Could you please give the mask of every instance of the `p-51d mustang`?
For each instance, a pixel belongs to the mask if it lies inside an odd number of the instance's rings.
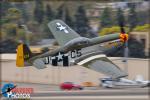
[[[90,39],[85,37],[82,37],[73,30],[62,21],[60,20],[55,20],[48,23],[48,26],[60,46],[60,47],[56,49],[39,55],[35,55],[29,50],[28,46],[24,44],[20,44],[17,49],[17,56],[16,65],[19,67],[30,66],[32,65],[39,69],[41,69],[46,68],[46,64],[50,64],[53,66],[66,66],[75,65],[75,64],[83,66],[108,75],[114,78],[117,78],[126,76],[128,75],[124,72],[112,62],[103,54],[112,50],[112,48],[117,48],[123,45],[126,40],[127,42],[128,36],[124,31],[121,31],[121,33],[107,35]],[[103,46],[100,46],[100,43],[108,42],[113,40],[117,40]],[[123,27],[121,27],[121,30],[123,30]]]

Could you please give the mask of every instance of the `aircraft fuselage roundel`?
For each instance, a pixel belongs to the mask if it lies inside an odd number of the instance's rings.
[[[45,57],[44,58],[43,60],[45,64],[52,64],[53,66],[53,62],[55,62],[54,66],[59,66],[57,65],[62,66],[68,66],[72,63],[69,62],[72,61],[82,56],[82,54],[81,49],[77,50],[74,50],[69,52],[65,54],[61,52],[60,51],[57,55],[53,56],[49,56]]]

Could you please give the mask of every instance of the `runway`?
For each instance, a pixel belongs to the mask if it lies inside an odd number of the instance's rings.
[[[32,99],[42,99],[46,100],[44,99],[51,100],[149,100],[148,89],[149,88],[135,88],[129,89],[130,88],[126,89],[105,89],[93,90],[89,90],[73,91],[37,91],[33,94],[31,96]]]
[[[148,92],[149,94],[148,88],[134,88],[130,89],[132,88],[124,89],[103,89],[101,88],[97,90],[87,90],[88,88],[85,90],[78,91],[80,90],[62,91],[59,90],[55,91],[34,91],[33,95],[32,93],[31,96],[31,100],[149,100],[150,96],[149,98]],[[7,100],[4,98],[2,98],[2,100]]]
[[[69,91],[62,91],[60,90],[58,85],[52,85],[54,84],[63,82],[67,80],[72,81],[78,81],[81,76],[79,75],[81,71],[80,67],[76,66],[76,67],[63,68],[59,68],[55,67],[54,68],[50,67],[47,68],[42,70],[39,70],[31,66],[32,67],[17,68],[14,60],[10,61],[5,60],[7,61],[1,61],[1,66],[2,72],[1,70],[2,80],[2,85],[6,82],[12,82],[17,85],[18,89],[20,87],[27,87],[31,88],[31,86],[34,90],[33,94],[31,94],[31,99],[34,100],[149,100],[150,98],[148,94],[150,93],[148,88],[133,88],[113,89],[106,89],[96,86],[98,87],[87,87],[83,90],[79,91],[75,90]],[[149,67],[147,64],[147,60],[141,60],[135,61],[137,60],[134,61],[129,61],[129,76],[130,74],[129,79],[134,79],[132,78],[136,76],[135,75],[141,74],[146,77],[143,78],[147,79],[148,77],[148,72],[147,72]],[[98,83],[99,81],[98,79],[103,76],[102,75],[98,73],[89,71],[87,79],[93,82],[95,82],[96,79]],[[3,96],[0,100],[7,100]],[[136,65],[136,69],[135,71],[135,67]],[[143,66],[142,68],[139,66]],[[118,65],[120,64],[121,66],[120,62]]]
[[[131,88],[113,89],[108,89],[97,87],[85,87],[84,90],[74,90],[66,91],[68,90],[63,91],[59,89],[59,86],[55,85],[44,84],[40,84],[24,83],[13,83],[16,84],[18,88],[21,87],[29,87],[34,89],[33,94],[30,95],[32,100],[149,100],[149,95],[148,95],[150,91],[149,90],[150,88]],[[3,96],[2,100],[6,100]],[[2,82],[2,84],[5,84],[5,82]]]

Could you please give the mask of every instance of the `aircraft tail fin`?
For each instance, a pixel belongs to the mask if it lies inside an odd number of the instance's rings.
[[[144,81],[144,77],[141,75],[137,75],[135,78],[136,83],[137,82],[141,82]]]
[[[18,67],[23,67],[31,65],[28,61],[32,56],[32,53],[26,44],[20,44],[17,48],[17,52],[16,65]]]
[[[49,27],[53,35],[57,41],[60,46],[63,46],[64,45],[71,40],[75,38],[77,38],[81,36],[78,34],[72,29],[62,21],[60,20],[55,20],[53,21],[52,21],[48,23],[48,27]]]

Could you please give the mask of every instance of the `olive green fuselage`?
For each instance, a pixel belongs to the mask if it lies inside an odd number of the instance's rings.
[[[60,52],[66,53],[70,51],[80,49],[91,46],[106,42],[114,40],[119,39],[119,35],[121,34],[117,33],[116,34],[104,35],[105,36],[96,37],[91,39],[82,37],[79,37],[82,39],[75,39],[73,40],[69,43],[68,43],[63,46],[56,49],[52,51],[49,51],[43,54],[35,56],[31,58],[30,59],[30,60],[34,60],[38,58],[41,58],[49,56],[54,56],[58,54]]]

